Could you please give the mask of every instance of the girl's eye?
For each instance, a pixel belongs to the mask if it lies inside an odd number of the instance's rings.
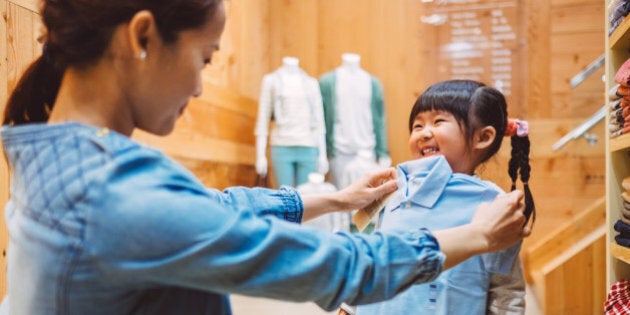
[[[204,64],[207,65],[211,63],[211,58],[208,58],[204,59]]]
[[[414,124],[413,127],[414,130],[418,130],[423,128],[424,127],[420,124]]]

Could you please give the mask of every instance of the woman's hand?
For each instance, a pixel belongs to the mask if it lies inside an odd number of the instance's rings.
[[[509,247],[530,234],[530,229],[524,225],[525,221],[523,195],[522,191],[516,190],[509,193],[498,196],[493,202],[481,204],[469,224],[433,232],[440,246],[441,251],[445,254],[446,258],[444,265],[445,270],[477,254],[496,251]]]
[[[367,174],[347,187],[337,193],[342,206],[342,210],[350,211],[366,207],[372,203],[381,199],[388,194],[393,192],[397,189],[396,174],[397,174],[394,168],[386,168],[381,170],[375,171]]]
[[[360,179],[340,191],[330,194],[319,194],[302,196],[302,200],[304,205],[304,211],[303,222],[323,214],[332,212],[356,210],[367,206],[372,203],[395,191],[397,187],[396,178],[396,172],[394,168],[387,168],[366,174]]]
[[[523,225],[525,224],[523,192],[519,190],[497,196],[495,200],[491,203],[485,203],[481,204],[472,219],[471,225],[476,226],[486,238],[487,243],[487,247],[485,251],[497,251],[509,247],[524,237],[528,236],[531,232],[530,228]]]

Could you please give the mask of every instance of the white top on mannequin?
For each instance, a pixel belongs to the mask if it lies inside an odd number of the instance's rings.
[[[342,56],[342,63],[336,70],[336,87],[335,85],[337,104],[336,109],[336,118],[334,131],[335,145],[335,150],[339,153],[353,155],[362,150],[374,150],[376,143],[375,135],[373,129],[373,125],[371,105],[372,97],[372,79],[370,74],[361,68],[360,63],[360,55],[353,53],[344,53]]]
[[[282,58],[282,65],[275,71],[263,77],[257,123],[255,128],[257,157],[256,162],[256,169],[258,174],[266,174],[268,165],[266,157],[267,136],[270,135],[270,144],[274,146],[302,146],[319,148],[318,170],[325,174],[328,170],[325,146],[325,129],[323,117],[323,108],[318,81],[310,76],[299,67],[299,58],[287,56]],[[270,134],[268,130],[272,115],[275,120],[275,124]]]

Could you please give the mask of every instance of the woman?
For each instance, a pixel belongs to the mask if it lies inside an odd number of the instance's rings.
[[[331,311],[343,301],[357,305],[386,299],[414,283],[432,280],[439,272],[475,254],[503,248],[526,236],[520,192],[509,195],[481,208],[471,225],[433,234],[423,228],[404,234],[379,234],[372,236],[333,234],[292,224],[324,213],[362,207],[395,190],[394,169],[377,172],[333,195],[301,197],[292,189],[276,190],[235,188],[221,192],[203,187],[191,174],[158,151],[140,145],[129,138],[135,128],[159,135],[168,135],[190,98],[201,94],[201,71],[218,48],[225,18],[222,0],[47,0],[41,11],[47,34],[44,53],[25,73],[7,104],[2,132],[4,147],[12,169],[11,196],[5,212],[10,236],[8,259],[8,308],[14,314],[230,314],[228,292],[296,301],[311,300]]]

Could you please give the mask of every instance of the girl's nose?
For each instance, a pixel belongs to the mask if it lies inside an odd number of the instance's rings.
[[[432,131],[430,127],[426,127],[424,128],[423,128],[420,134],[420,136],[422,140],[426,140],[432,138]]]

